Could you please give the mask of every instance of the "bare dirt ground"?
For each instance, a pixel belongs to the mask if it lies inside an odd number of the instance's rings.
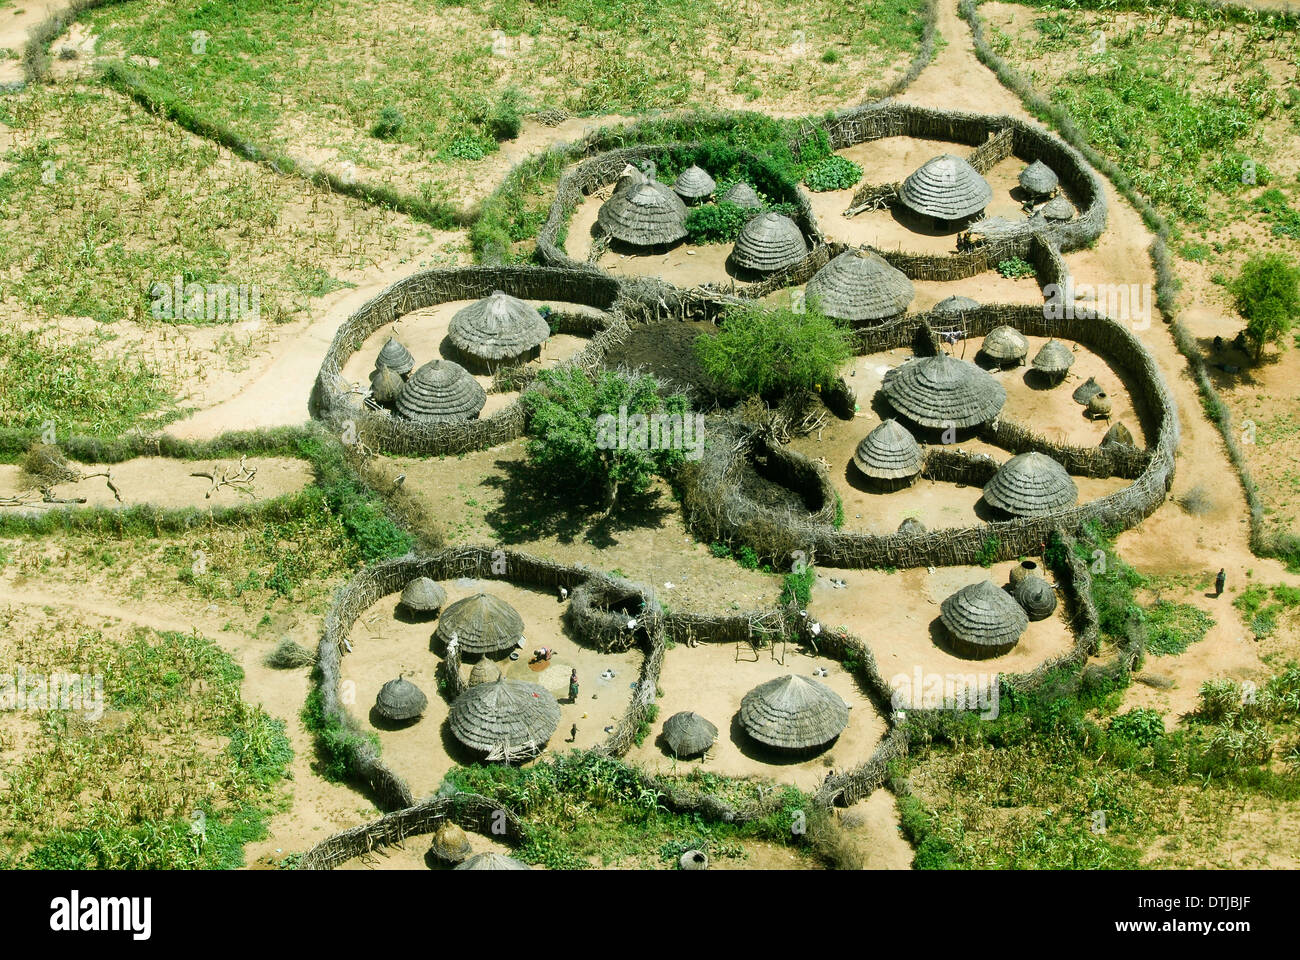
[[[67,0],[25,0],[8,8],[0,9],[0,49],[7,49],[14,52],[14,58],[0,60],[0,85],[18,82],[23,79],[20,57],[26,45],[29,30],[46,19],[51,14],[69,5]]]

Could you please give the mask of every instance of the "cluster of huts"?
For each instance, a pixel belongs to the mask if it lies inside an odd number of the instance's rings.
[[[476,419],[486,402],[486,391],[470,372],[491,374],[502,367],[525,363],[540,356],[541,348],[550,335],[550,328],[542,313],[524,301],[498,290],[456,312],[451,319],[445,345],[449,354],[457,359],[436,358],[417,368],[410,350],[393,336],[389,338],[379,352],[370,379],[370,401],[404,419],[418,422],[441,423]]]

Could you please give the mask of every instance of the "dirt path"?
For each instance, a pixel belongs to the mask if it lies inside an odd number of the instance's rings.
[[[10,7],[0,9],[0,48],[12,50],[16,58],[0,60],[0,87],[24,80],[20,56],[26,46],[30,29],[44,21],[51,14],[69,6],[68,0],[23,0]]]

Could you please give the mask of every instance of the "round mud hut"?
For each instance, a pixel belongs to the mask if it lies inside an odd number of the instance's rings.
[[[953,295],[946,298],[935,305],[932,312],[957,314],[980,308],[981,304],[971,298],[959,295]]]
[[[405,722],[417,719],[422,715],[428,703],[426,695],[415,685],[406,679],[399,677],[384,684],[376,697],[375,710],[378,715],[391,722]]]
[[[1020,331],[1008,325],[1001,325],[991,330],[984,338],[980,348],[979,355],[998,367],[1014,366],[1023,363],[1028,353],[1028,341]]]
[[[1057,598],[1055,592],[1049,583],[1041,577],[1030,575],[1019,580],[1011,589],[1011,595],[1025,612],[1029,620],[1034,621],[1042,620],[1052,615],[1057,605]]]
[[[1039,516],[1074,505],[1078,498],[1077,486],[1062,465],[1047,455],[1036,452],[1027,452],[1013,457],[1003,465],[983,488],[983,499],[992,506],[1014,516],[1025,517]]]
[[[826,315],[856,323],[883,321],[901,315],[914,298],[915,290],[911,280],[876,253],[869,250],[850,250],[836,256],[813,276],[806,285],[806,295]]]
[[[1028,625],[1028,617],[1015,600],[1006,592],[990,581],[984,580],[961,588],[942,602],[940,618],[950,637],[952,648],[961,656],[972,659],[982,659],[1002,655],[1013,649]]]
[[[795,222],[785,215],[770,211],[751,218],[742,228],[729,257],[729,263],[735,268],[753,274],[769,274],[786,268],[802,260],[808,253],[807,241]]]
[[[1048,340],[1035,355],[1031,363],[1032,368],[1041,377],[1054,385],[1062,381],[1075,361],[1075,353],[1064,343],[1054,338]]]
[[[945,429],[951,425],[959,429],[981,425],[996,418],[1006,400],[1005,388],[990,374],[973,364],[944,354],[911,359],[886,373],[881,390],[890,405],[901,415],[914,423],[933,429]]]
[[[942,225],[958,224],[981,214],[993,198],[992,189],[985,179],[965,159],[946,153],[928,161],[906,178],[901,187],[899,196],[903,204],[917,214],[928,217]]]
[[[432,423],[458,422],[476,419],[486,402],[486,392],[473,376],[457,363],[439,358],[425,364],[416,370],[405,383],[395,403],[397,413],[408,420]]]
[[[686,711],[673,714],[663,725],[663,735],[665,743],[671,753],[678,758],[686,758],[703,754],[716,742],[718,731],[715,725],[697,713]]]
[[[1059,179],[1056,173],[1046,164],[1039,160],[1035,160],[1022,171],[1018,179],[1021,189],[1033,199],[1044,199],[1053,196],[1059,187]]]
[[[668,188],[653,182],[634,185],[623,191],[617,192],[601,206],[597,214],[597,224],[613,239],[634,247],[653,248],[671,245],[688,236],[685,225],[686,209],[681,199]]]
[[[376,403],[383,405],[390,405],[394,403],[404,387],[405,382],[401,374],[394,369],[382,364],[378,364],[370,375],[371,397]]]
[[[712,195],[716,189],[716,183],[710,175],[696,164],[684,169],[673,185],[674,192],[688,204],[697,203]]]
[[[743,697],[738,721],[752,739],[767,746],[793,751],[809,751],[824,746],[838,737],[848,723],[849,709],[841,697],[827,686],[809,677],[786,675],[764,683],[753,689]]]
[[[459,742],[491,762],[515,762],[533,758],[543,750],[560,721],[561,709],[553,693],[535,683],[503,678],[493,682],[468,688],[452,704],[449,717],[450,730]]]
[[[1072,394],[1073,401],[1085,406],[1089,403],[1092,398],[1103,392],[1102,387],[1096,382],[1094,377],[1089,377],[1086,381],[1075,389]]]
[[[852,461],[858,471],[880,489],[892,490],[907,486],[921,471],[923,458],[920,447],[910,432],[895,420],[888,418],[872,429],[857,447]]]
[[[459,359],[467,368],[489,373],[504,365],[527,362],[540,356],[541,345],[550,335],[550,328],[538,310],[522,300],[497,290],[487,297],[475,302],[456,312],[449,325],[448,338]]]
[[[515,648],[523,635],[524,625],[520,616],[508,603],[494,596],[482,592],[450,604],[442,614],[434,636],[445,645],[455,636],[461,656],[479,656],[505,653]]]
[[[376,367],[388,367],[404,378],[414,368],[414,358],[408,349],[394,337],[390,336],[379,352],[376,359]]]
[[[456,870],[532,870],[529,865],[518,860],[495,852],[485,852],[470,857],[455,867]]]
[[[418,619],[431,619],[438,614],[447,598],[446,591],[435,581],[427,577],[418,577],[409,582],[403,590],[399,599],[399,605],[404,613]]]
[[[763,209],[763,202],[754,189],[747,182],[739,181],[726,190],[720,199],[724,202],[730,203],[741,208],[759,210]]]

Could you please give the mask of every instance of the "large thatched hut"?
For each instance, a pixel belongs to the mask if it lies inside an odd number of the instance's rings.
[[[911,280],[876,253],[869,250],[849,250],[833,258],[810,279],[806,287],[807,296],[823,314],[857,323],[881,321],[901,315],[912,301],[915,291]]]
[[[944,224],[959,223],[982,213],[992,199],[992,188],[967,160],[950,154],[946,154],[930,159],[905,179],[901,187],[899,196],[903,204],[915,212]]]
[[[495,852],[489,851],[472,856],[456,866],[454,870],[532,870],[529,865],[516,859]]]
[[[1074,505],[1078,498],[1077,486],[1062,465],[1047,455],[1037,452],[1027,452],[1013,457],[1000,468],[983,488],[983,498],[989,504],[1009,514],[1026,517],[1042,515]]]
[[[706,752],[716,741],[718,733],[717,727],[699,714],[689,711],[683,711],[673,715],[664,723],[662,733],[666,744],[674,756],[681,758],[697,756]]]
[[[881,390],[886,399],[897,412],[916,424],[935,429],[945,429],[951,426],[962,429],[983,424],[996,418],[1006,399],[1005,389],[987,372],[973,364],[944,354],[934,356],[914,358],[887,372]]]
[[[385,683],[377,695],[375,706],[375,712],[385,719],[394,722],[410,721],[420,717],[427,706],[427,697],[416,685],[401,676]]]
[[[409,420],[435,423],[465,421],[476,418],[486,402],[486,392],[474,377],[457,363],[439,358],[424,364],[408,378],[397,398],[395,405],[398,414]]]
[[[768,746],[795,751],[811,750],[829,743],[839,736],[848,722],[849,707],[837,693],[818,681],[808,677],[786,675],[761,684],[746,694],[742,701],[739,717],[740,724],[753,739]]]
[[[751,217],[741,230],[729,258],[729,263],[735,268],[751,273],[767,274],[786,268],[801,261],[808,253],[807,241],[796,223],[790,217],[770,211]]]
[[[699,202],[713,194],[716,189],[716,183],[710,175],[697,165],[692,165],[681,172],[673,186],[674,192],[688,204]]]
[[[687,235],[685,224],[686,210],[684,203],[671,189],[655,181],[631,185],[628,189],[616,192],[602,205],[597,214],[597,224],[613,239],[637,247],[658,247],[676,243]]]
[[[515,648],[523,634],[524,626],[522,619],[510,604],[494,596],[484,593],[479,593],[451,604],[443,611],[434,636],[445,645],[455,636],[460,653],[464,656],[500,654]]]
[[[560,706],[553,694],[537,683],[501,678],[496,681],[467,688],[452,704],[449,717],[450,730],[460,742],[489,761],[511,762],[530,759],[542,751],[557,727],[561,714]]]
[[[1006,592],[990,581],[983,580],[962,588],[942,601],[940,618],[950,637],[953,649],[961,656],[976,659],[998,656],[1008,652],[1014,647],[1028,625],[1028,618],[1017,602]]]
[[[550,336],[550,327],[539,311],[524,301],[496,289],[488,296],[457,311],[449,324],[448,339],[461,362],[468,368],[491,373],[501,366],[525,362],[539,357],[542,343]]]
[[[853,459],[854,466],[876,485],[885,489],[894,489],[907,485],[921,472],[923,457],[920,447],[910,432],[895,420],[888,418],[872,429],[857,447]]]
[[[1009,366],[1018,365],[1025,360],[1028,350],[1028,339],[1018,330],[1008,325],[1001,325],[991,330],[983,339],[979,354],[988,361],[998,366]]]

